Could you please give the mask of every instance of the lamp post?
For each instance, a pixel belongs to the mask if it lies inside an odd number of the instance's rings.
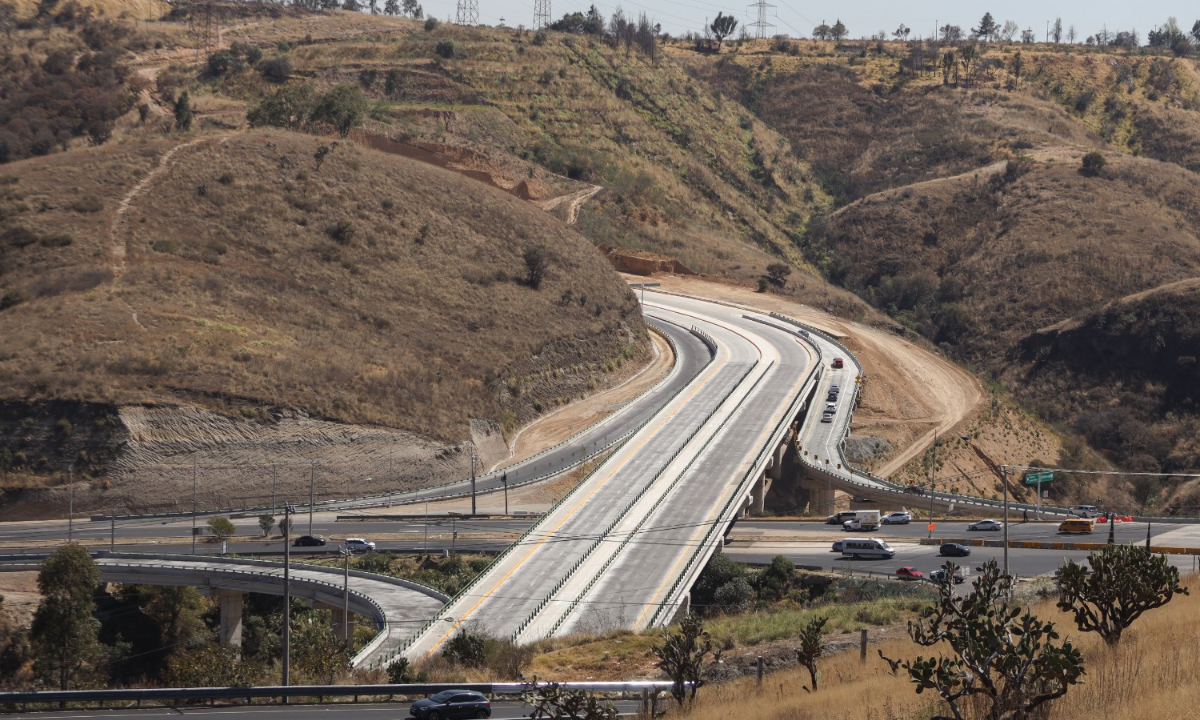
[[[290,539],[291,525],[290,516],[295,510],[290,502],[286,502],[284,507],[285,521],[283,539],[285,548],[284,579],[283,637],[282,646],[282,686],[288,686],[290,679],[290,553]],[[288,698],[284,695],[283,702],[287,703]]]
[[[471,445],[471,512],[472,516],[476,516],[476,482],[475,467],[477,458],[473,442]]]
[[[508,494],[507,483],[507,474],[506,472],[502,475],[502,479],[504,490],[505,515],[509,514]]]

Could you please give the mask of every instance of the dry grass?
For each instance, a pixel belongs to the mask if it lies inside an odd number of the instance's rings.
[[[1179,708],[1192,707],[1200,698],[1200,685],[1195,682],[1194,669],[1200,660],[1200,646],[1195,641],[1195,621],[1200,596],[1178,596],[1168,607],[1149,612],[1135,625],[1115,651],[1108,650],[1097,636],[1075,632],[1068,616],[1047,602],[1034,607],[1039,616],[1057,621],[1064,636],[1083,649],[1087,667],[1084,685],[1076,686],[1050,710],[1049,720],[1084,720],[1133,717],[1162,718],[1179,716]],[[752,717],[767,720],[844,720],[867,718],[883,720],[920,718],[947,711],[940,701],[915,694],[913,685],[906,678],[893,676],[872,647],[866,664],[860,664],[857,652],[839,653],[820,662],[820,691],[812,695],[799,689],[809,683],[806,670],[769,674],[759,692],[752,677],[701,691],[701,700],[687,717],[697,720],[713,720],[731,717]],[[914,658],[920,648],[904,638],[882,642],[878,649],[891,658]],[[1200,582],[1193,578],[1185,583],[1194,593],[1200,589]]]
[[[253,132],[193,145],[133,204],[123,220],[127,270],[113,280],[107,231],[119,200],[170,145],[160,140],[58,155],[14,165],[11,203],[27,207],[8,225],[72,233],[71,245],[35,244],[9,253],[23,272],[0,275],[0,295],[16,291],[29,299],[0,313],[7,344],[0,366],[0,381],[15,397],[88,399],[119,404],[186,400],[224,411],[247,404],[292,406],[326,418],[394,427],[445,440],[463,437],[470,417],[493,419],[511,428],[604,378],[608,367],[643,358],[647,341],[633,297],[588,243],[522,201],[442,171],[345,144],[336,146],[318,169],[313,154],[328,140],[279,132]],[[550,257],[550,274],[539,291],[523,286],[525,249],[542,247]],[[69,208],[79,197],[93,198],[103,209],[85,214]],[[565,291],[586,300],[560,303]],[[33,225],[32,203],[44,206]]]

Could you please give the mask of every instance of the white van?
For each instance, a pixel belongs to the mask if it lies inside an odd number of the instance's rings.
[[[895,552],[886,541],[872,538],[850,538],[842,541],[842,551],[843,557],[858,557],[869,558],[890,559],[895,556]]]
[[[881,522],[881,514],[879,510],[859,510],[854,512],[854,517],[843,522],[843,529],[847,531],[864,530],[870,531],[879,529]]]

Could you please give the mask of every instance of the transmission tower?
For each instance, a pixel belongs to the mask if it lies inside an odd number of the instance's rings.
[[[479,9],[478,0],[458,0],[456,24],[474,26],[479,24]]]
[[[774,8],[777,6],[766,3],[765,0],[760,0],[749,6],[757,9],[757,21],[749,25],[755,29],[755,35],[756,39],[763,39],[769,36],[767,29],[776,27],[775,25],[767,22],[767,12],[768,8]]]
[[[551,0],[535,0],[534,13],[534,22],[533,26],[535,30],[541,29],[547,27],[552,23],[551,14]]]
[[[219,17],[214,17],[220,10],[213,7],[213,0],[189,0],[186,4],[188,23],[188,34],[194,43],[197,62],[213,48],[219,34]]]

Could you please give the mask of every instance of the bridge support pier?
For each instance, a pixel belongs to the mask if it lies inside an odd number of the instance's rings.
[[[349,622],[349,616],[342,607],[323,603],[318,603],[314,607],[321,609],[328,609],[331,613],[331,622],[333,634],[336,639],[341,640],[345,638],[353,639],[353,629]]]
[[[244,593],[236,590],[219,589],[215,592],[219,599],[220,615],[220,624],[219,639],[221,645],[240,648],[242,643],[243,615]]]

